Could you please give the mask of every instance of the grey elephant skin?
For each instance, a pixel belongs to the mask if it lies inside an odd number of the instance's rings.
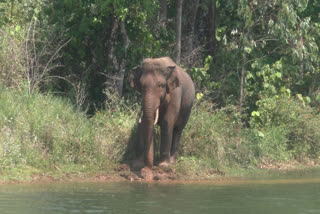
[[[168,57],[152,58],[144,59],[140,66],[134,67],[133,73],[130,77],[130,85],[142,94],[142,114],[139,120],[138,133],[138,141],[135,150],[136,154],[136,158],[133,162],[133,167],[137,169],[145,167],[152,168],[154,163],[154,154],[153,131],[154,125],[159,125],[161,134],[160,157],[160,161],[159,166],[166,166],[175,161],[177,156],[177,152],[182,132],[188,121],[195,98],[195,90],[193,82],[189,75],[183,69],[177,65]]]

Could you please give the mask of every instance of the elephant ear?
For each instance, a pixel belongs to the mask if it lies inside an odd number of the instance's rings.
[[[173,66],[169,66],[167,67],[168,71],[167,82],[167,93],[169,93],[173,91],[176,87],[179,87],[180,83],[179,79],[178,78],[177,72],[178,74],[178,72],[175,65]]]
[[[133,72],[130,76],[129,78],[130,82],[130,86],[140,92],[141,92],[141,87],[140,80],[142,73],[142,69],[138,66],[133,68]]]

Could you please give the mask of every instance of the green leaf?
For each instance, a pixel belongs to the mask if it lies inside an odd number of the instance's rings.
[[[198,101],[199,100],[202,99],[203,95],[203,93],[199,92],[201,93],[197,93],[196,97]]]
[[[263,132],[259,131],[258,132],[258,136],[262,138],[266,137],[265,136]]]
[[[21,31],[21,26],[19,25],[18,24],[15,28],[16,33],[17,32]]]
[[[296,97],[301,101],[303,101],[303,98],[301,94],[297,94]]]
[[[278,77],[280,80],[282,77],[282,73],[278,72],[275,73],[276,77]]]
[[[252,49],[248,47],[245,47],[244,49],[246,53],[251,53],[252,51]]]
[[[307,96],[305,98],[304,96],[305,103],[306,101],[309,105],[311,102],[311,98]]]
[[[260,117],[260,113],[257,111],[253,111],[251,114],[252,117]]]

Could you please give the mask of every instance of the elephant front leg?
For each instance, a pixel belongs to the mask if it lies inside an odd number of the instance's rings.
[[[168,123],[167,121],[163,121],[161,125],[161,137],[160,156],[160,161],[159,166],[168,166],[170,163],[170,155],[172,142],[173,126]]]
[[[173,132],[172,144],[171,151],[170,163],[175,163],[177,158],[177,152],[180,142],[180,140],[183,130],[185,127],[189,119],[191,111],[191,106],[190,108],[181,112],[181,116],[180,116],[176,127]]]

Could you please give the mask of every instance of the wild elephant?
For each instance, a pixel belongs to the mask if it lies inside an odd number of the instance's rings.
[[[130,78],[130,85],[142,94],[142,114],[139,123],[138,140],[136,148],[136,159],[133,164],[135,168],[141,168],[145,166],[152,168],[154,160],[153,129],[156,124],[160,126],[161,137],[160,154],[160,161],[159,166],[166,166],[176,161],[178,145],[184,128],[188,121],[195,98],[195,90],[193,82],[189,75],[183,69],[177,65],[168,57],[161,58],[150,58],[144,59],[140,66],[135,67]]]

